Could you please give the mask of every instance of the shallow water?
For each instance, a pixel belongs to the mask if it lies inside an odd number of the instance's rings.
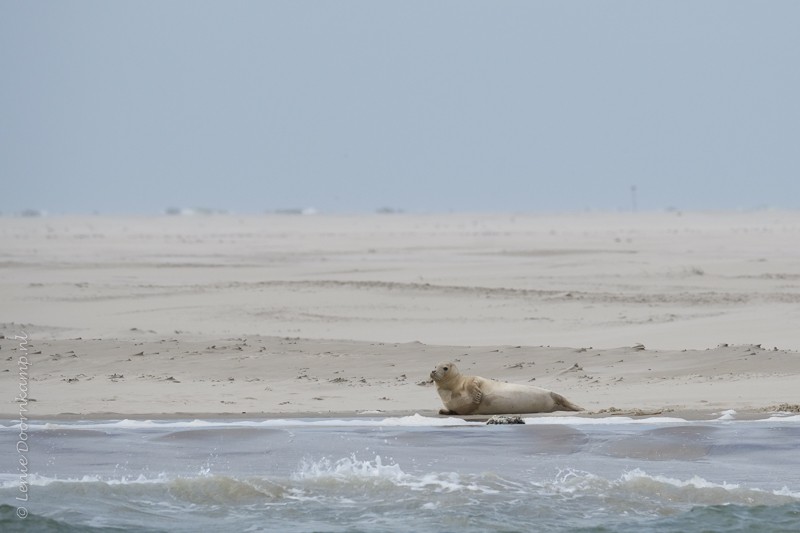
[[[19,502],[21,480],[15,447],[20,431],[13,421],[0,421],[0,445],[4,458],[0,484],[0,530],[5,531],[194,531],[203,530],[256,531],[632,531],[800,531],[800,416],[775,417],[764,421],[738,421],[730,413],[717,421],[693,422],[669,418],[632,419],[533,418],[518,426],[489,426],[457,420],[419,417],[343,420],[86,421],[33,424],[28,432],[28,502]],[[16,515],[20,504],[30,514],[22,520]]]

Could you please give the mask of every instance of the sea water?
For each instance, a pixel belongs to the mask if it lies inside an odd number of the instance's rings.
[[[33,423],[27,428],[27,452],[18,453],[19,422],[1,420],[0,531],[236,531],[351,532],[413,531],[426,532],[546,531],[623,532],[659,531],[676,532],[723,531],[800,532],[800,417],[787,415],[742,422],[729,412],[716,421],[691,421],[663,417],[649,419],[560,417],[527,418],[525,425],[502,426],[432,417],[354,419],[86,421]],[[18,458],[23,454],[28,466],[23,474]],[[27,501],[18,500],[24,483]]]

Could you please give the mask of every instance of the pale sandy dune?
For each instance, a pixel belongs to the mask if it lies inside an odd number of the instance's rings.
[[[65,413],[277,413],[434,412],[440,405],[433,386],[419,384],[438,360],[458,358],[484,376],[552,388],[594,412],[603,409],[684,410],[755,409],[800,402],[800,386],[800,213],[763,211],[748,213],[677,214],[461,215],[101,217],[0,218],[0,322],[6,338],[24,331],[29,335],[31,410],[42,415]],[[20,351],[9,338],[0,341],[0,384],[9,392],[0,412],[14,415]],[[642,342],[646,351],[631,349]]]

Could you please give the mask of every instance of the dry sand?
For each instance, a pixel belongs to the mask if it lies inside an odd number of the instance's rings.
[[[17,418],[21,355],[26,355],[30,416],[186,416],[220,414],[268,416],[436,413],[441,403],[426,376],[439,360],[456,360],[465,373],[552,388],[595,413],[692,412],[704,417],[728,408],[747,411],[798,409],[800,395],[800,213],[762,211],[749,213],[513,215],[232,216],[0,218],[0,362],[0,414]],[[24,332],[30,337],[24,351],[13,337]]]

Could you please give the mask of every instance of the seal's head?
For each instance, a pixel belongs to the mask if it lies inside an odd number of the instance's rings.
[[[435,369],[431,372],[430,376],[435,382],[439,382],[448,380],[460,374],[456,366],[451,362],[445,362],[437,365]]]

